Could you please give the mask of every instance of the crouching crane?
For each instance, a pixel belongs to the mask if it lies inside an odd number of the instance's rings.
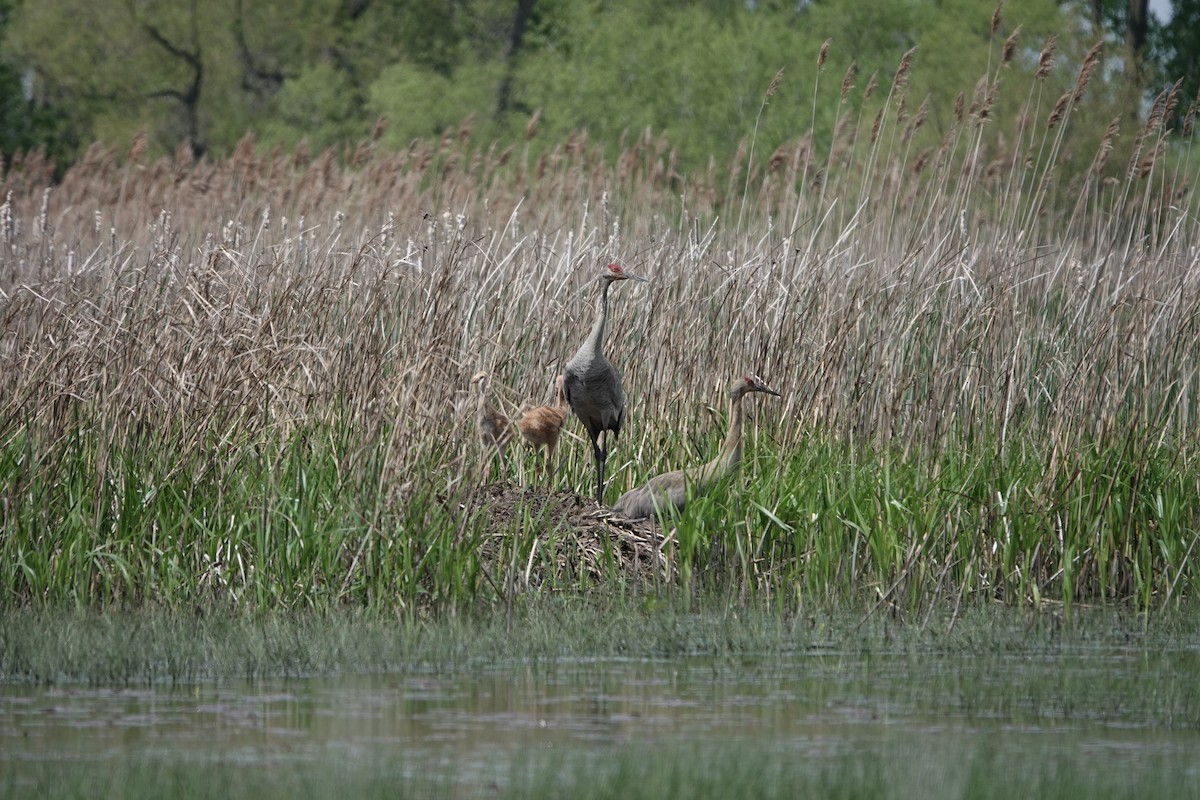
[[[741,400],[747,393],[760,392],[779,397],[779,393],[770,388],[757,376],[748,375],[734,382],[730,388],[730,409],[729,430],[719,455],[707,464],[691,470],[679,470],[656,476],[643,485],[629,491],[620,497],[614,507],[615,512],[629,519],[648,518],[671,507],[682,512],[687,499],[689,487],[693,496],[701,494],[737,467],[742,455],[742,417]]]

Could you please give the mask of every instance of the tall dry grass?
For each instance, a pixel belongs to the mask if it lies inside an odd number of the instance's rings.
[[[53,484],[55,446],[86,433],[79,450],[96,499],[136,483],[143,502],[181,475],[233,485],[246,458],[292,459],[291,436],[338,430],[337,491],[370,474],[378,484],[374,509],[402,506],[413,493],[447,492],[468,483],[474,455],[467,381],[478,367],[490,370],[502,406],[541,397],[589,328],[596,266],[615,259],[652,278],[650,284],[614,288],[608,352],[625,377],[630,417],[610,465],[620,488],[657,469],[697,459],[711,448],[724,385],[749,369],[784,391],[783,401],[752,410],[772,460],[786,466],[817,437],[865,456],[883,451],[919,465],[922,482],[964,453],[1002,459],[1013,449],[1043,465],[1042,477],[1023,489],[1035,504],[1072,496],[1090,454],[1116,449],[1136,482],[1154,458],[1165,458],[1185,483],[1195,480],[1200,285],[1195,157],[1165,126],[1179,89],[1163,93],[1139,131],[1110,127],[1086,172],[1065,175],[1058,166],[1073,143],[1072,118],[1101,55],[1089,52],[1064,94],[1051,97],[1052,40],[1027,83],[1005,71],[1014,43],[995,41],[997,60],[942,131],[930,132],[929,108],[906,97],[907,54],[890,82],[845,73],[836,138],[825,150],[803,135],[760,164],[749,139],[722,167],[684,176],[675,171],[669,140],[646,130],[609,160],[580,132],[540,157],[473,141],[469,125],[393,153],[369,141],[346,153],[265,152],[249,136],[228,160],[192,162],[187,154],[149,163],[96,146],[54,186],[47,165],[28,157],[4,174],[0,212],[0,448],[9,454],[0,522],[42,518],[48,553],[64,512],[23,508],[39,475]],[[1179,537],[1153,592],[1196,577],[1190,566],[1196,516]],[[131,448],[162,450],[164,462],[132,484],[113,455]],[[997,514],[994,499],[975,497],[953,530],[965,536]],[[1046,579],[1086,565],[1087,555],[1061,550]],[[588,459],[571,440],[568,480],[583,486]],[[997,94],[1025,97],[1015,118],[995,119]],[[1135,140],[1126,164],[1107,164],[1117,134]],[[759,463],[758,481],[779,482],[787,467]],[[1046,548],[1064,532],[1045,522]],[[999,568],[986,560],[966,567],[977,574]],[[845,100],[854,92],[874,95],[859,106]],[[107,511],[78,497],[98,521]]]

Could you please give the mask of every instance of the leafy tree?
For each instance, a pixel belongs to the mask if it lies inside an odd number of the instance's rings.
[[[10,64],[0,63],[0,150],[6,167],[16,153],[41,148],[53,160],[60,162],[73,146],[64,132],[61,117],[53,109],[28,94],[26,78],[19,68]],[[19,0],[0,0],[0,36],[7,29]]]
[[[1152,24],[1153,19],[1149,12],[1149,0],[1088,0],[1093,21],[1099,28],[1111,31],[1125,42],[1138,63],[1144,59],[1154,26]]]
[[[501,61],[467,63],[458,68],[453,79],[411,64],[398,63],[386,68],[370,88],[367,107],[374,116],[386,117],[388,121],[384,142],[393,146],[404,146],[416,138],[433,138],[473,117],[481,129],[480,136],[493,140],[501,135],[501,129],[488,122],[502,74]]]
[[[213,35],[229,16],[227,3],[174,3],[167,0],[128,0],[102,3],[89,0],[42,0],[22,4],[6,37],[10,61],[30,66],[43,97],[66,114],[73,134],[80,142],[98,138],[129,138],[142,127],[169,148],[186,138],[198,149],[206,147],[206,119],[217,110],[209,101],[219,94],[222,77],[217,67],[228,48]]]
[[[542,109],[542,137],[529,147],[561,140],[566,131],[586,128],[591,140],[612,148],[647,129],[668,136],[680,169],[723,163],[754,132],[756,160],[767,160],[777,147],[804,139],[816,153],[828,153],[844,120],[876,112],[902,54],[918,45],[907,90],[912,114],[928,95],[928,127],[934,137],[949,126],[956,94],[971,98],[981,74],[997,75],[1001,43],[1011,35],[1020,47],[1006,70],[1031,74],[1048,33],[1060,34],[1058,56],[1065,64],[1078,64],[1102,24],[1110,39],[1140,41],[1136,17],[1125,12],[1146,0],[1080,0],[1058,5],[1039,0],[1007,0],[999,30],[990,29],[995,0],[878,0],[870,4],[835,0],[667,0],[597,0],[406,0],[0,0],[7,67],[0,67],[0,147],[14,131],[33,141],[50,135],[31,111],[59,113],[67,123],[62,142],[127,141],[144,129],[159,150],[174,150],[182,140],[225,153],[251,129],[266,143],[334,145],[366,136],[378,115],[388,116],[387,142],[404,146],[414,137],[433,137],[473,116],[476,138],[518,140],[533,109]],[[1151,82],[1161,67],[1194,77],[1200,0],[1179,0],[1174,23],[1162,29],[1146,19],[1144,48]],[[1092,118],[1101,132],[1117,107],[1137,110],[1145,103],[1134,90],[1121,94],[1120,70],[1100,70],[1076,119]],[[1020,107],[1019,82],[1006,80],[997,100],[997,116]],[[1056,98],[1075,77],[1069,66],[1043,84]],[[38,106],[21,105],[19,77],[32,75]],[[864,107],[861,89],[872,72],[878,74],[878,94]],[[782,67],[784,80],[768,104],[763,91]],[[841,97],[841,82],[852,62],[854,90]],[[831,41],[820,76],[816,57],[826,39]]]
[[[1182,100],[1173,110],[1175,126],[1180,127],[1184,116],[1200,90],[1200,0],[1172,0],[1172,13],[1169,21],[1158,20],[1149,11],[1149,0],[1087,0],[1093,23],[1124,44],[1132,65],[1130,72],[1134,77],[1133,116],[1137,116],[1145,105],[1147,94],[1156,94],[1180,79]]]
[[[1182,100],[1174,111],[1176,128],[1182,129],[1185,117],[1191,107],[1200,102],[1200,0],[1175,0],[1173,4],[1173,14],[1170,24],[1164,27],[1156,44],[1157,50],[1156,55],[1161,64],[1166,81],[1183,78],[1181,89]]]

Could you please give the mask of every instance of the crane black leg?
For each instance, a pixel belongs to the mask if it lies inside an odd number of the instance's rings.
[[[605,481],[604,477],[605,473],[606,452],[600,456],[598,474],[597,503],[602,506],[605,504],[603,500]]]
[[[598,443],[594,443],[594,452],[597,470],[597,485],[596,500],[599,505],[603,505],[604,471],[605,471],[606,453],[604,449],[600,447]]]

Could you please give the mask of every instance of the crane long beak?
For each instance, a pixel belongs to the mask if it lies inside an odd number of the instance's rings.
[[[624,273],[627,278],[643,282],[649,282],[650,279],[637,275],[627,272]]]

